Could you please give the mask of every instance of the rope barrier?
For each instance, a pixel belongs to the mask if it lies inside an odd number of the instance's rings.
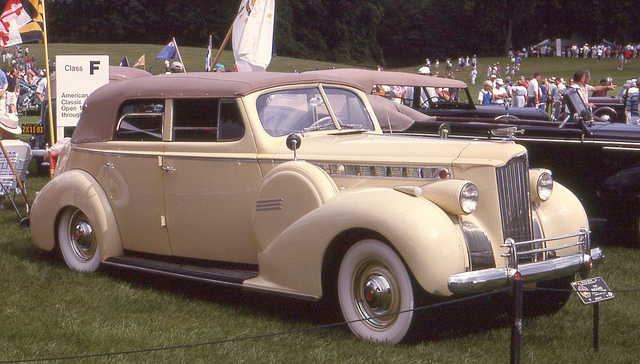
[[[199,347],[262,339],[305,332],[322,330],[344,326],[356,322],[366,320],[360,319],[358,320],[344,321],[336,323],[278,332],[244,337],[216,340],[199,343],[178,345],[156,348],[152,348],[123,351],[104,353],[62,356],[58,357],[36,358],[14,360],[0,361],[0,364],[40,362],[71,360],[99,358],[155,352],[194,348]],[[409,312],[415,312],[428,310],[503,293],[511,290],[511,288],[506,288],[501,290],[470,296],[444,302],[414,308],[410,310],[405,310],[378,316],[381,317]],[[532,287],[525,287],[523,291],[575,292],[571,289],[544,288]],[[622,293],[629,293],[640,292],[640,289],[628,289],[626,290],[611,290],[605,292]]]
[[[244,337],[225,339],[192,344],[187,344],[156,348],[151,348],[134,350],[92,354],[75,355],[55,357],[23,359],[18,360],[0,361],[0,364],[19,363],[56,361],[99,358],[110,357],[116,356],[165,351],[183,349],[188,349],[205,346],[210,346],[228,343],[262,339],[311,331],[316,331],[344,326],[355,322],[367,320],[365,319],[358,320],[344,321],[336,323],[291,330]],[[426,310],[459,303],[502,293],[511,289],[507,288],[502,290],[485,293],[420,307],[377,316],[382,317],[414,311],[414,312]]]

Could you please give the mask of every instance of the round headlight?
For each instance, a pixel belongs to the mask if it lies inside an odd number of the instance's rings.
[[[477,206],[478,202],[479,191],[476,186],[472,183],[468,181],[462,188],[460,192],[460,206],[463,211],[468,214],[474,212]]]
[[[538,197],[541,201],[547,201],[550,197],[552,193],[553,189],[553,178],[549,172],[544,172],[539,175],[536,188]]]

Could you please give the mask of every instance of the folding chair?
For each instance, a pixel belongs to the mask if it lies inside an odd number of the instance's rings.
[[[14,185],[17,185],[16,179],[6,158],[2,155],[0,159],[0,196],[4,196],[10,200],[15,211],[19,218],[22,220],[22,216],[15,202],[15,189]],[[8,150],[7,154],[12,165],[15,165],[17,160],[17,156],[15,152],[9,152]]]
[[[28,173],[28,168],[31,158],[31,151],[29,146],[25,144],[26,145],[10,145],[4,146],[8,153],[16,153],[16,160],[14,164],[14,168],[23,187],[26,194],[26,180]],[[16,194],[21,194],[22,192],[15,178],[12,187],[13,196],[15,197]],[[27,208],[29,207],[27,203]]]

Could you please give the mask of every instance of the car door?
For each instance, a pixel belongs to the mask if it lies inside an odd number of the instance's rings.
[[[173,253],[177,256],[240,263],[257,264],[258,247],[254,239],[251,218],[256,190],[263,177],[258,164],[256,147],[249,129],[245,125],[237,102],[233,99],[202,98],[198,99],[173,99],[171,140],[167,143],[163,162],[165,207],[167,216],[167,229]]]
[[[163,178],[162,170],[159,166],[159,159],[164,152],[164,143],[162,139],[164,116],[164,99],[143,99],[126,101],[121,108],[113,140],[106,143],[104,162],[97,176],[108,197],[117,219],[124,249],[170,256],[171,252],[165,225]]]

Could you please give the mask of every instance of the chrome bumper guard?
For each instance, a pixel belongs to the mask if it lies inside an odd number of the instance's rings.
[[[550,238],[536,239],[517,243],[508,238],[501,247],[510,249],[502,257],[508,258],[508,266],[453,274],[448,278],[448,288],[452,293],[463,294],[486,292],[497,289],[508,287],[514,278],[519,277],[526,283],[546,281],[567,276],[578,273],[586,274],[593,268],[594,264],[602,260],[604,254],[600,248],[591,248],[589,230],[582,228],[579,233]],[[545,242],[577,237],[578,242],[551,248],[537,247],[542,246]],[[519,258],[524,256],[541,255],[546,255],[546,259],[524,264],[519,263]],[[555,257],[557,251],[578,246],[578,253],[562,257]],[[521,250],[517,249],[527,245],[535,249]]]

